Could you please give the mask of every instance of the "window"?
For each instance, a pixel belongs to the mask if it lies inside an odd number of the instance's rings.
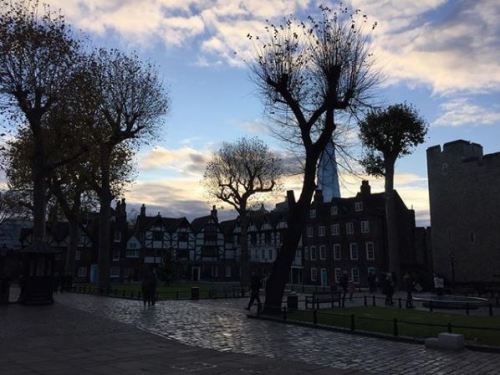
[[[216,265],[212,265],[211,268],[211,276],[214,277],[218,277],[218,267]]]
[[[227,278],[231,277],[231,267],[230,265],[226,265],[225,268],[225,277],[229,277]]]
[[[317,259],[316,248],[315,246],[311,246],[310,248],[310,252],[311,260],[315,260]]]
[[[126,252],[126,257],[129,258],[138,258],[140,255],[140,250],[138,249],[127,249]]]
[[[319,226],[318,229],[318,236],[320,237],[324,237],[325,235],[325,227],[323,226]]]
[[[267,231],[264,236],[264,241],[266,245],[270,245],[272,243],[271,238],[271,232]]]
[[[280,232],[276,232],[276,243],[277,245],[281,245],[281,237]],[[312,238],[312,233],[311,236]],[[311,229],[312,231],[312,228]]]
[[[307,228],[307,237],[313,237],[313,227],[309,226]]]
[[[359,269],[357,268],[352,268],[351,271],[351,279],[353,283],[359,283]]]
[[[188,241],[188,233],[186,232],[181,232],[177,234],[178,238],[178,241],[180,241],[184,242]]]
[[[113,255],[112,260],[115,261],[119,261],[120,259],[120,250],[118,249],[113,249]]]
[[[334,260],[341,260],[341,245],[339,244],[334,244],[333,247],[333,254]]]
[[[370,229],[369,226],[369,222],[368,220],[365,220],[361,221],[361,233],[369,233]]]
[[[350,243],[349,248],[350,246],[350,256],[351,260],[358,260],[358,244],[356,243]]]
[[[323,245],[322,244],[319,248],[319,256],[321,260],[325,260],[326,258],[326,247]]]
[[[110,277],[113,278],[119,278],[120,276],[120,267],[116,266],[114,266],[110,268]]]
[[[369,275],[370,273],[374,275],[376,275],[376,271],[375,267],[369,267],[368,266],[367,271]]]
[[[313,282],[317,281],[317,268],[311,268],[311,282]]]
[[[121,232],[119,231],[115,231],[114,234],[114,242],[120,242],[121,240]]]
[[[310,218],[316,218],[316,209],[310,209]]]
[[[77,261],[81,260],[81,251],[77,250],[75,253],[75,260]]]
[[[154,231],[152,232],[153,236],[153,241],[162,241],[163,239],[163,232],[159,231]]]
[[[373,242],[367,242],[366,245],[366,259],[369,260],[373,260],[375,259],[375,255],[374,244]]]
[[[268,259],[272,261],[273,259],[273,251],[274,250],[270,249],[268,251]]]
[[[338,214],[338,207],[335,205],[331,207],[331,216],[339,215]]]
[[[347,224],[346,222],[346,233],[349,234],[353,234],[354,232],[354,224],[352,222],[348,222]]]
[[[354,207],[354,208],[356,212],[360,212],[363,211],[363,202],[355,202]]]
[[[341,268],[335,268],[335,273],[334,271],[335,277],[335,282],[338,283],[339,283],[342,275],[342,271]]]
[[[83,266],[82,266],[78,268],[78,274],[77,272],[78,277],[83,278],[87,277],[87,267]]]
[[[340,235],[340,225],[338,224],[332,224],[331,227],[331,234],[332,236],[336,236]]]

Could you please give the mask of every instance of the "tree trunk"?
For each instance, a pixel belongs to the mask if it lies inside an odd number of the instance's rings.
[[[100,208],[99,215],[98,266],[98,288],[107,289],[110,284],[110,229],[111,207],[112,198],[110,183],[110,162],[111,152],[108,147],[103,147],[100,157],[101,171],[101,185],[99,194]]]
[[[396,212],[396,203],[394,189],[394,162],[390,160],[386,162],[385,169],[385,205],[387,229],[388,251],[388,269],[390,273],[394,272],[398,280],[400,275],[399,244],[398,230]]]
[[[249,287],[250,281],[250,274],[248,246],[248,219],[246,209],[241,210],[240,217],[240,226],[241,230],[240,243],[240,282],[241,288],[245,289]]]
[[[65,261],[65,265],[64,269],[65,271],[65,275],[70,276],[75,276],[75,255],[78,248],[79,237],[79,223],[75,220],[69,220],[69,242]]]
[[[297,202],[288,208],[287,228],[284,235],[283,245],[277,256],[270,276],[266,283],[266,296],[264,309],[266,313],[276,313],[280,311],[284,290],[289,278],[290,270],[295,257],[296,250],[303,232],[308,211],[310,207],[315,188],[315,180],[316,166],[318,155],[307,155],[304,177],[301,196]]]

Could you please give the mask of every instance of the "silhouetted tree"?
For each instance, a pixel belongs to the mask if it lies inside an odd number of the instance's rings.
[[[29,212],[27,208],[20,203],[20,199],[23,195],[19,193],[20,192],[9,190],[0,193],[0,225],[7,221],[11,219],[22,219],[27,217]]]
[[[204,177],[204,183],[210,196],[230,205],[238,212],[239,216],[241,232],[240,237],[240,281],[242,286],[248,286],[250,281],[249,270],[249,261],[247,233],[248,229],[248,212],[250,204],[262,193],[270,192],[279,187],[279,180],[283,172],[280,159],[268,149],[267,145],[257,138],[247,139],[243,138],[234,143],[223,143],[222,147],[213,155],[205,170]]]
[[[369,90],[375,82],[375,77],[370,71],[369,54],[367,50],[367,40],[363,33],[363,25],[366,21],[366,15],[360,23],[356,20],[362,15],[357,11],[351,13],[348,8],[340,8],[337,12],[325,7],[321,7],[321,18],[308,17],[304,22],[293,18],[285,19],[283,23],[278,25],[271,24],[267,26],[268,38],[254,37],[259,45],[257,58],[252,66],[253,76],[259,88],[269,111],[281,118],[279,131],[299,147],[303,147],[305,158],[301,193],[297,202],[290,202],[287,225],[282,248],[279,252],[266,286],[265,310],[271,311],[280,306],[285,285],[289,278],[289,273],[302,232],[315,188],[315,177],[318,160],[337,127],[339,113],[352,113],[358,111],[366,102],[369,97]]]
[[[385,204],[387,227],[389,262],[389,271],[399,275],[400,271],[399,248],[399,243],[394,191],[394,174],[396,160],[400,157],[410,154],[416,146],[424,142],[427,131],[427,126],[414,107],[405,103],[392,105],[383,109],[375,109],[370,111],[365,118],[359,123],[361,140],[366,153],[361,163],[368,174],[375,176],[383,176],[385,180]]]
[[[59,102],[78,64],[79,58],[79,44],[72,36],[70,30],[62,16],[46,7],[40,9],[37,2],[16,2],[0,0],[0,104],[2,111],[10,113],[10,122],[17,121],[30,130],[33,142],[30,152],[30,172],[33,189],[33,244],[44,243],[45,229],[47,176],[56,166],[64,164],[67,160],[49,160],[47,156],[46,138],[45,133],[49,124],[47,120],[48,115]]]
[[[162,124],[162,116],[167,113],[168,105],[167,97],[156,71],[150,64],[143,63],[136,55],[127,55],[116,50],[97,50],[91,57],[87,65],[87,76],[94,88],[91,92],[94,96],[91,100],[96,106],[98,118],[94,126],[93,142],[99,162],[99,182],[92,185],[99,198],[100,209],[99,216],[99,272],[98,283],[100,288],[107,288],[109,284],[110,250],[110,225],[111,203],[114,198],[111,182],[111,167],[118,148],[122,147],[132,153],[135,147],[155,137]]]

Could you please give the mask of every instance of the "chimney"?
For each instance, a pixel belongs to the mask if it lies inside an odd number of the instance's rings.
[[[367,196],[371,194],[371,186],[370,186],[368,181],[367,180],[363,180],[361,186],[360,191],[362,196]]]
[[[141,217],[145,217],[146,215],[146,209],[145,204],[142,204],[140,211],[140,215]]]
[[[216,220],[218,219],[217,214],[217,210],[215,205],[213,205],[211,212],[211,216]]]
[[[295,199],[294,192],[293,190],[288,190],[287,193],[287,199],[288,207],[291,208],[296,203]]]

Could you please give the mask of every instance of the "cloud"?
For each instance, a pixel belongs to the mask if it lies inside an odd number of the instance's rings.
[[[183,147],[175,149],[169,149],[159,146],[158,146],[147,152],[142,152],[138,157],[138,168],[142,171],[153,171],[170,170],[178,173],[182,175],[198,175],[202,174],[205,168],[206,164],[210,157],[210,152],[207,150],[202,151],[196,150],[190,147]]]
[[[440,116],[433,121],[432,125],[444,127],[444,126],[455,127],[470,125],[478,126],[483,125],[491,125],[500,123],[500,110],[491,109],[470,103],[470,101],[464,98],[457,98],[444,103],[440,107],[443,112]]]

